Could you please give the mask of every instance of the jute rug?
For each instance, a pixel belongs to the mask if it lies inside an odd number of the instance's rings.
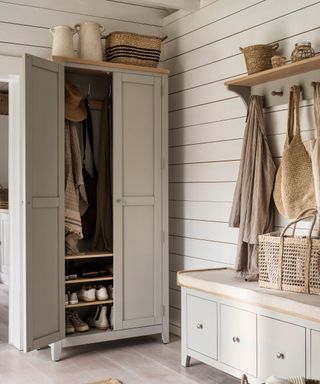
[[[123,384],[122,382],[117,379],[109,379],[105,380],[97,382],[91,383],[94,384]]]

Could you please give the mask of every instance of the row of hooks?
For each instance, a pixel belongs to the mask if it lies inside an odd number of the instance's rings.
[[[282,97],[284,94],[284,92],[282,91],[273,91],[271,92],[272,96],[278,96]],[[312,81],[310,85],[314,88],[315,87],[317,83],[313,81]]]

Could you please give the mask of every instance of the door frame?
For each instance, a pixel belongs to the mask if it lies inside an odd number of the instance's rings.
[[[1,55],[0,66],[0,80],[8,83],[9,96],[8,137],[8,161],[9,165],[8,170],[9,206],[9,247],[10,251],[9,258],[9,310],[8,343],[20,350],[24,348],[24,312],[25,306],[24,293],[25,280],[24,282],[25,256],[24,248],[25,234],[25,217],[24,213],[25,179],[24,164],[25,166],[25,128],[23,116],[24,114],[23,90],[24,84],[23,57],[5,56]]]

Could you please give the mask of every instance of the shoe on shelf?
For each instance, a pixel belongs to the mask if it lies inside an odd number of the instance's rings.
[[[99,301],[108,300],[109,296],[108,295],[107,288],[104,286],[100,285],[96,290],[96,299]]]
[[[87,320],[88,325],[92,328],[95,328],[95,321],[96,321],[98,317],[100,312],[101,306],[97,306],[96,310],[95,315],[91,316],[88,317]]]
[[[109,323],[107,317],[107,306],[101,306],[101,309],[99,315],[95,321],[95,328],[98,329],[103,330],[107,330],[109,327]]]
[[[81,301],[88,302],[92,302],[96,300],[96,290],[94,287],[88,286],[90,287],[82,287],[80,292],[78,293],[78,297]]]
[[[68,311],[66,311],[65,320],[65,333],[68,334],[73,334],[75,332],[75,328],[72,323],[71,320],[72,314]]]
[[[69,304],[76,305],[74,304],[78,304],[78,301],[79,303],[78,297],[76,292],[74,292],[70,294],[69,297]]]
[[[89,328],[88,324],[83,321],[79,316],[78,312],[72,311],[74,312],[69,312],[71,313],[70,320],[75,329],[75,331],[80,332],[84,332],[89,330]]]
[[[107,290],[109,298],[109,299],[113,299],[113,287],[114,286],[111,285],[107,286]]]
[[[69,296],[66,292],[65,297],[65,305],[68,305],[69,303]]]

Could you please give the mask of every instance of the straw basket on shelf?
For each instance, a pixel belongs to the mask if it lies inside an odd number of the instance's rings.
[[[320,247],[320,238],[312,237],[312,232],[315,225],[318,214],[316,210],[309,210],[300,214],[298,218],[287,225],[281,233],[277,232],[259,236],[259,283],[260,287],[277,289],[300,293],[320,294],[320,265],[319,261]],[[296,224],[300,221],[311,218],[312,220],[308,236],[295,236]],[[285,234],[291,226],[293,226],[293,233],[290,237]]]
[[[278,42],[274,44],[268,45],[264,44],[254,45],[243,48],[240,47],[240,51],[244,54],[247,70],[249,75],[266,70],[272,68],[271,58],[273,57],[276,50],[277,50],[279,46]]]
[[[161,51],[161,43],[164,39],[154,36],[140,35],[140,34],[124,32],[113,32],[105,37],[106,41],[105,49],[106,61],[125,64],[130,64],[144,66],[156,67],[159,63]]]

